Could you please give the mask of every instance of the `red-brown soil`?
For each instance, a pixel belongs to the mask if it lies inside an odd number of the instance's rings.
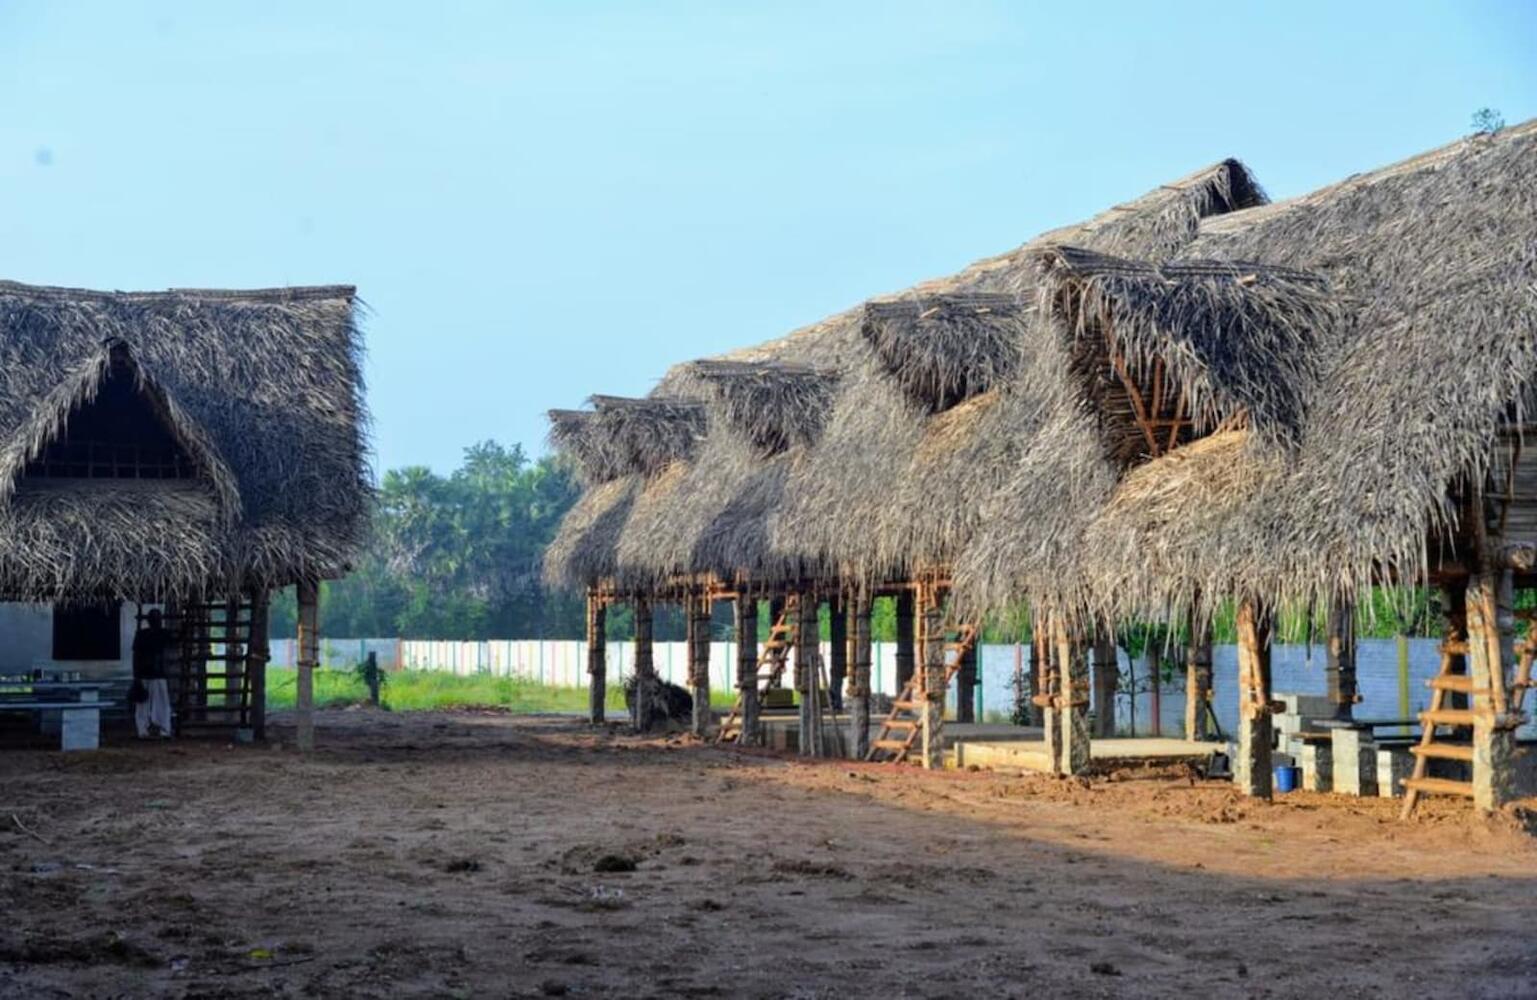
[[[1514,813],[1480,820],[1463,803],[1431,802],[1420,819],[1398,823],[1392,803],[1295,794],[1265,806],[1173,774],[1127,773],[1086,782],[791,760],[702,746],[684,738],[642,740],[556,718],[348,711],[321,715],[318,752],[304,757],[285,745],[235,748],[213,743],[134,745],[77,755],[24,751],[0,753],[0,996],[348,996],[1147,997],[1537,996],[1537,845]]]

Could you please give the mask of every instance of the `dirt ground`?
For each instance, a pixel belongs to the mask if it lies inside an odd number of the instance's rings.
[[[1514,815],[1477,820],[1463,804],[1433,802],[1420,820],[1398,824],[1391,803],[1295,794],[1263,806],[1171,774],[1125,773],[1087,782],[796,760],[702,746],[682,737],[643,740],[557,718],[341,711],[322,713],[317,753],[303,757],[288,746],[232,747],[209,742],[127,746],[76,756],[25,750],[0,754],[0,996],[721,996],[725,997],[1190,996],[1202,997],[1537,996],[1537,844]]]

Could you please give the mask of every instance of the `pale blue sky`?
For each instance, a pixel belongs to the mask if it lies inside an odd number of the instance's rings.
[[[545,408],[576,405],[589,393],[643,394],[669,364],[778,335],[870,296],[961,267],[1227,155],[1245,159],[1274,197],[1285,197],[1459,137],[1476,107],[1497,106],[1511,123],[1537,115],[1537,3],[942,3],[746,4],[177,2],[0,0],[0,277],[112,289],[354,282],[369,305],[370,393],[380,467],[422,462],[447,471],[468,443],[490,437],[543,450]]]

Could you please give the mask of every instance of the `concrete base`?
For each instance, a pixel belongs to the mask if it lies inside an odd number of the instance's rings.
[[[868,755],[870,738],[870,710],[868,697],[863,695],[848,696],[846,700],[848,710],[850,755],[853,759],[861,760]]]
[[[1090,762],[1100,766],[1179,763],[1184,762],[1199,764],[1207,761],[1216,753],[1229,751],[1225,743],[1149,737],[1145,738],[1113,738],[1094,740],[1088,746]],[[954,764],[962,768],[974,766],[994,770],[1023,770],[1051,773],[1056,772],[1043,739],[1000,740],[959,740],[954,746]]]
[[[1273,734],[1270,715],[1263,713],[1252,719],[1241,719],[1238,726],[1238,747],[1233,759],[1234,783],[1241,794],[1252,797],[1270,799],[1273,793]]]
[[[1059,723],[1062,740],[1061,756],[1058,762],[1060,773],[1075,775],[1084,773],[1088,768],[1091,758],[1090,728],[1086,710],[1082,708],[1063,708],[1059,710]]]
[[[1332,729],[1332,748],[1334,777],[1333,791],[1340,794],[1356,796],[1375,796],[1377,792],[1377,748],[1368,731],[1348,728]]]
[[[1401,798],[1404,793],[1402,783],[1404,779],[1412,776],[1414,768],[1414,756],[1405,748],[1378,748],[1376,755],[1376,783],[1379,796],[1390,798]]]
[[[1314,743],[1303,743],[1298,746],[1297,758],[1302,770],[1302,786],[1304,790],[1315,792],[1329,792],[1333,790],[1333,755],[1331,746]]]
[[[741,690],[740,734],[738,740],[740,746],[759,746],[762,742],[760,719],[759,697],[756,682],[754,685]]]

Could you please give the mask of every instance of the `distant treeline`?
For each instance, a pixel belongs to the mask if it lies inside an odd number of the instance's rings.
[[[371,546],[348,578],[323,584],[321,591],[322,632],[328,636],[474,640],[489,639],[582,639],[584,614],[582,594],[547,591],[539,574],[544,552],[581,488],[556,458],[529,459],[519,444],[508,448],[488,440],[467,449],[459,469],[443,477],[422,466],[387,471],[380,484]],[[1441,635],[1445,619],[1438,593],[1421,589],[1408,592],[1377,591],[1358,611],[1358,636]],[[1297,642],[1322,633],[1323,608],[1283,612],[1278,631]],[[1028,615],[1019,609],[985,625],[984,642],[1011,642],[1028,640]],[[1148,641],[1180,645],[1184,637],[1157,627],[1122,627],[1117,640],[1135,656]],[[296,626],[295,599],[292,588],[275,596],[270,628],[274,636],[293,636]],[[655,634],[660,641],[679,641],[685,634],[680,609],[660,604],[655,611]],[[896,632],[894,601],[884,597],[873,604],[873,638],[893,642]],[[616,605],[608,614],[609,638],[622,639],[632,634],[629,609]],[[1217,642],[1233,642],[1232,609],[1223,609],[1213,622]],[[730,608],[718,604],[713,629],[717,639],[732,638]],[[768,631],[767,611],[760,610],[760,638]],[[824,611],[821,634],[827,639],[828,625]]]

